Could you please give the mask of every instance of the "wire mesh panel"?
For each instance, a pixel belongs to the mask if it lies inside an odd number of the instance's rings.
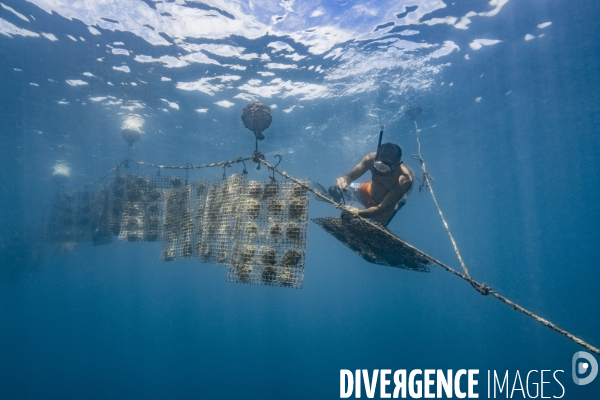
[[[76,242],[75,239],[74,196],[67,196],[64,194],[58,194],[55,198],[52,204],[50,218],[46,235],[49,241],[56,244],[73,243],[73,246]]]
[[[92,213],[92,194],[86,190],[84,191],[80,191],[73,193],[69,193],[64,196],[67,198],[72,198],[73,216],[74,241],[78,243],[91,239]]]
[[[421,255],[418,251],[391,232],[386,233],[379,230],[362,220],[333,217],[311,219],[311,220],[367,261],[371,263],[392,266],[422,272],[429,272],[428,266],[432,265],[431,261]]]
[[[181,178],[177,177],[160,175],[144,176],[129,174],[125,176],[125,192],[121,225],[121,229],[119,235],[119,240],[130,241],[156,241],[160,240],[161,232],[161,217],[163,193],[163,189],[177,188],[183,185]]]
[[[66,250],[70,250],[74,249],[77,243],[91,239],[92,211],[92,195],[87,191],[64,193],[57,195],[52,205],[50,219],[46,235],[48,240],[55,243],[57,249]]]
[[[193,242],[193,252],[194,256],[199,256],[202,248],[202,238],[205,214],[207,206],[207,196],[209,189],[209,184],[204,180],[200,180],[192,183],[191,194],[191,200],[193,212],[192,216],[194,225]]]
[[[231,265],[234,244],[237,236],[241,217],[245,213],[246,205],[244,193],[248,182],[240,176],[234,175],[225,180],[210,183],[207,187],[206,201],[202,226],[202,234],[197,244],[199,260],[203,262],[225,265]]]
[[[99,190],[99,192],[95,194],[92,203],[92,222],[91,231],[92,241],[95,246],[110,243],[112,240],[112,236],[110,230],[110,186],[102,185]]]
[[[206,194],[206,184],[203,180],[181,187],[164,191],[161,261],[169,261],[193,257],[197,243],[198,233],[202,228],[202,223]]]
[[[130,174],[117,170],[110,187],[109,214],[109,230],[112,235],[120,235],[121,224],[125,199],[125,195],[129,179],[128,178]]]
[[[290,181],[250,181],[243,196],[246,206],[246,210],[241,219],[234,250],[234,256],[228,274],[227,280],[232,282],[301,288],[304,276],[304,269],[309,196],[304,188]]]

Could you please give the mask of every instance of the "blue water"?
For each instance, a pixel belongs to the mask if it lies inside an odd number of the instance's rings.
[[[283,171],[329,185],[375,148],[380,124],[385,124],[385,140],[400,144],[406,164],[419,171],[414,126],[401,110],[418,105],[424,109],[418,118],[423,155],[439,202],[473,278],[596,347],[600,346],[599,295],[600,157],[600,55],[598,51],[600,7],[596,2],[516,1],[419,2],[254,2],[252,8],[244,2],[84,2],[61,5],[34,0],[3,2],[0,11],[0,247],[0,399],[142,398],[273,399],[339,399],[341,369],[480,369],[478,394],[487,399],[487,371],[509,372],[512,387],[515,371],[556,370],[567,399],[600,399],[600,380],[578,387],[571,378],[571,357],[583,348],[489,296],[481,296],[465,282],[435,266],[428,275],[366,263],[314,224],[309,223],[305,277],[302,290],[228,283],[226,267],[187,260],[161,264],[158,244],[118,242],[96,247],[83,242],[71,253],[57,253],[39,238],[57,185],[52,180],[53,167],[69,167],[69,191],[95,180],[127,156],[127,145],[120,137],[123,121],[132,114],[144,120],[142,139],[130,150],[129,157],[163,165],[201,164],[249,155],[254,149],[254,138],[238,118],[244,105],[253,98],[272,106],[273,122],[259,146],[270,161],[283,154]],[[456,269],[461,269],[429,194],[414,192],[389,227],[408,242]],[[311,199],[310,218],[336,215],[334,208]],[[222,169],[190,172],[190,178],[221,179]],[[561,387],[547,374],[544,396],[561,396]],[[250,179],[267,179],[267,171],[249,166]],[[470,23],[461,26],[462,16],[493,11],[492,15],[469,16]],[[227,169],[227,174],[241,173],[241,165]]]

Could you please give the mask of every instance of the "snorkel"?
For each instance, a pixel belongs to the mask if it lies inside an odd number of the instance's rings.
[[[378,152],[380,147],[381,147],[383,134],[384,132],[384,126],[382,123],[379,135],[379,139],[377,149]]]
[[[387,176],[393,172],[393,168],[388,165],[380,160],[378,160],[378,154],[382,143],[382,139],[384,131],[384,126],[382,123],[380,131],[377,149],[377,153],[375,161],[374,160],[373,171],[377,174],[383,176]]]

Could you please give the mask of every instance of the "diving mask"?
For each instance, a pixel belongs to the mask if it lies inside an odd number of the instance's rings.
[[[383,175],[387,175],[391,173],[393,169],[392,167],[391,167],[387,164],[379,160],[376,160],[373,165],[374,169],[379,173]]]
[[[373,165],[374,169],[375,172],[380,175],[385,176],[389,175],[390,174],[394,171],[396,167],[402,164],[403,162],[401,161],[394,165],[395,164],[389,164],[385,162],[380,160],[376,160]]]

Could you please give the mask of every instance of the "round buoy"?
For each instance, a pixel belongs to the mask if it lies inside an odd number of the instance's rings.
[[[128,142],[130,147],[132,147],[134,142],[138,141],[141,137],[142,133],[139,129],[131,128],[123,128],[121,132],[122,132],[122,138]]]
[[[262,140],[266,137],[261,133],[268,128],[272,121],[271,111],[268,106],[259,101],[253,101],[244,107],[241,118],[246,128],[253,132],[258,140]]]

